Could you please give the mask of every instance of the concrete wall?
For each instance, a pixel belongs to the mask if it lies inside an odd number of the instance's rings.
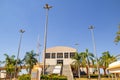
[[[57,61],[56,59],[46,59],[46,65],[56,65]]]
[[[69,65],[75,60],[71,59],[64,59],[63,62],[64,65]]]
[[[70,59],[46,59],[46,65],[56,65],[57,64],[57,60],[63,60],[63,65],[69,65],[75,60],[68,58]]]

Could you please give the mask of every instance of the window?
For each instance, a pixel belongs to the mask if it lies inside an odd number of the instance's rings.
[[[74,57],[75,55],[76,54],[72,52],[71,54],[70,52],[70,58]]]
[[[63,60],[57,60],[57,64],[62,64],[63,66]]]
[[[50,58],[50,53],[45,53],[45,58]]]
[[[52,58],[55,58],[55,53],[52,53]]]
[[[68,58],[68,53],[64,53],[64,58]]]
[[[57,58],[63,58],[63,53],[57,53]]]

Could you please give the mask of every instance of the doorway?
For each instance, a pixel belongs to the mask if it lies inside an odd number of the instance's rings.
[[[62,64],[63,66],[63,60],[57,60],[57,64]]]

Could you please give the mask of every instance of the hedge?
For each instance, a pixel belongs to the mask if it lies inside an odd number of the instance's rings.
[[[49,75],[41,75],[41,80],[67,80],[67,77],[65,76],[60,76],[53,74]]]
[[[92,74],[91,73],[90,78],[98,78],[98,74]],[[100,75],[101,78],[108,78],[108,75]],[[79,77],[84,78],[88,78],[88,75],[82,75]]]
[[[18,80],[31,80],[31,78],[29,74],[24,74],[20,76],[19,75]]]

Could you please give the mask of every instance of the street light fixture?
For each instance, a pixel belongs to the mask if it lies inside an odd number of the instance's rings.
[[[20,31],[21,35],[20,33],[20,39],[18,49],[17,57],[15,67],[14,80],[16,78],[17,70],[17,65],[19,57],[20,50],[22,38],[22,36],[25,31],[25,30],[20,29],[19,33]]]
[[[45,73],[45,56],[46,50],[47,38],[47,34],[48,22],[48,12],[51,7],[52,9],[52,6],[49,6],[47,3],[44,8],[45,10],[46,8],[46,22],[45,26],[44,39],[44,47],[43,51],[44,49],[43,54],[43,76]]]
[[[90,29],[92,37],[93,44],[94,52],[95,57],[97,66],[98,76],[98,80],[100,80],[100,73],[98,60],[96,51],[96,47],[94,35],[93,29],[95,28],[92,26],[91,26],[87,29]]]

